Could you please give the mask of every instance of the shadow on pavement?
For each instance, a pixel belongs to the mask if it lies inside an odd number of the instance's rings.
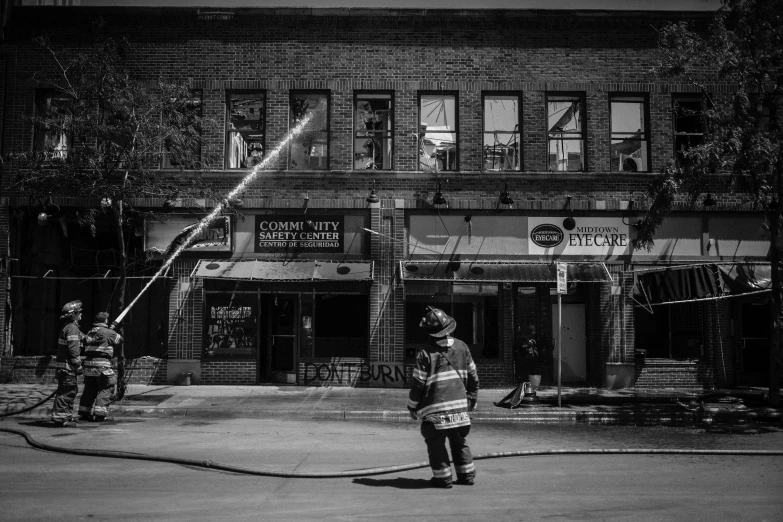
[[[362,478],[358,478],[353,480],[354,483],[372,487],[391,487],[399,489],[427,489],[431,487],[429,479],[416,479],[404,478],[384,479]]]

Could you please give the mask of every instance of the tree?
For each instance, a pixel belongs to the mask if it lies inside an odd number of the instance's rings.
[[[212,192],[200,176],[181,176],[182,171],[204,170],[209,167],[211,157],[202,150],[202,132],[217,124],[201,115],[201,99],[193,92],[190,81],[148,81],[135,75],[129,63],[132,50],[127,41],[100,35],[102,22],[97,20],[92,45],[85,51],[74,52],[57,46],[45,35],[34,40],[49,59],[50,67],[34,76],[37,86],[47,89],[51,93],[32,119],[37,131],[35,151],[14,153],[9,156],[18,163],[19,175],[10,188],[27,196],[30,201],[51,201],[51,197],[60,196],[101,203],[80,210],[78,216],[80,225],[95,229],[96,218],[109,215],[114,225],[119,256],[119,279],[114,298],[114,313],[124,310],[128,268],[128,232],[150,213],[133,205],[135,198],[172,198],[179,196],[214,198]],[[124,352],[118,355],[119,399],[124,393]],[[163,163],[176,170],[159,170]]]
[[[780,400],[780,343],[783,320],[781,289],[781,230],[783,226],[783,118],[783,13],[777,0],[723,0],[720,8],[705,31],[685,22],[670,23],[659,31],[660,62],[656,71],[660,78],[684,79],[697,88],[706,102],[700,115],[706,128],[702,142],[678,153],[649,186],[647,196],[648,212],[640,222],[634,247],[651,249],[656,231],[675,204],[684,199],[692,204],[720,180],[725,181],[727,190],[745,196],[747,205],[764,212],[766,237],[771,242],[768,257],[771,264],[773,323],[773,337],[770,358],[770,402],[777,405]],[[717,95],[711,91],[709,83],[727,83],[734,91],[729,95]]]

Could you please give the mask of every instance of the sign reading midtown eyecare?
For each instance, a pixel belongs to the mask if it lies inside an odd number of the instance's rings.
[[[529,243],[529,255],[588,255],[608,258],[629,253],[630,243],[629,226],[620,218],[575,217],[570,220],[567,215],[560,217],[528,217]]]
[[[255,230],[254,253],[277,252],[289,250],[311,252],[336,253],[342,253],[344,248],[344,216],[326,216],[304,215],[255,215]]]

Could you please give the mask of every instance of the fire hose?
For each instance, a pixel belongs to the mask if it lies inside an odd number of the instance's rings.
[[[21,429],[0,427],[0,432],[15,434],[23,437],[30,446],[46,451],[76,455],[162,462],[249,475],[288,478],[343,478],[360,477],[395,473],[428,467],[429,462],[422,462],[393,466],[360,469],[334,472],[288,472],[252,469],[222,464],[207,460],[201,460],[159,456],[123,451],[69,448],[42,443],[36,440],[27,432]],[[496,458],[577,455],[616,455],[620,454],[647,455],[680,455],[765,456],[783,456],[783,450],[746,450],[680,449],[632,448],[630,449],[561,449],[527,450],[504,452],[497,452],[475,455],[472,459],[479,460]],[[55,395],[56,391],[34,405],[16,411],[3,413],[0,417],[15,415],[31,410],[43,404]]]
[[[341,471],[319,472],[289,472],[252,469],[222,464],[211,461],[159,456],[120,451],[68,448],[37,442],[29,433],[20,429],[0,427],[0,431],[20,435],[33,447],[41,450],[76,455],[162,462],[249,475],[288,478],[348,478],[387,474],[429,467],[429,462],[422,462],[393,466]],[[480,454],[473,457],[474,460],[513,457],[555,456],[574,455],[681,455],[762,456],[783,456],[783,450],[735,450],[675,449],[646,449],[560,449],[528,450]]]

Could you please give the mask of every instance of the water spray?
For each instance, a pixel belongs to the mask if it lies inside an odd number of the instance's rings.
[[[200,220],[176,249],[166,259],[160,268],[152,277],[130,304],[124,308],[112,322],[110,328],[116,329],[124,317],[149,288],[171,265],[184,249],[188,247],[204,229],[230,206],[232,201],[248,187],[271,160],[275,159],[291,140],[301,133],[313,117],[313,113],[308,113],[297,125],[263,161],[253,167],[241,182],[206,216]]]

